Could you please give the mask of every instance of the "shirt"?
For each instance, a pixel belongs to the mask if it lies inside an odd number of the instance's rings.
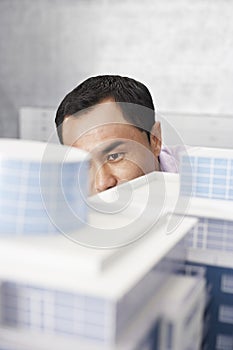
[[[179,146],[172,146],[168,147],[163,145],[159,156],[160,167],[161,171],[165,172],[178,173],[179,171],[179,162],[180,154],[181,152],[186,150],[186,146],[181,145]]]

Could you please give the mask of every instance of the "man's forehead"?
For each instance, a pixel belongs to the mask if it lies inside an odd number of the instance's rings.
[[[109,102],[107,103],[102,103],[93,107],[90,109],[86,110],[78,116],[66,116],[64,120],[62,128],[63,136],[63,142],[66,144],[73,144],[77,140],[84,136],[100,134],[109,133],[120,133],[124,130],[123,126],[130,125],[124,118],[121,110],[119,106],[114,102]]]
[[[102,155],[127,144],[130,140],[128,140],[124,138],[118,138],[118,137],[95,140],[97,139],[90,139],[83,137],[79,138],[74,144],[74,146],[85,150],[92,153],[93,154],[100,154]]]
[[[104,147],[112,142],[116,142],[118,140],[124,141],[125,144],[127,140],[137,140],[140,134],[141,137],[141,132],[130,124],[116,123],[108,123],[108,124],[97,126],[91,129],[80,135],[74,132],[74,129],[70,131],[73,132],[73,136],[69,135],[69,140],[64,140],[65,144],[73,145],[87,150],[93,150],[93,148],[98,146],[98,148]]]

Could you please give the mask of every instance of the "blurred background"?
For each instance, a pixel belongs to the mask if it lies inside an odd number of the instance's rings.
[[[196,0],[162,0],[117,0],[42,0],[38,1],[24,0],[0,0],[0,137],[19,137],[46,140],[48,129],[53,126],[54,112],[64,95],[86,78],[92,75],[107,74],[118,74],[130,76],[145,83],[152,93],[158,112],[168,120],[180,133],[185,143],[197,145],[233,148],[232,132],[233,128],[233,24],[232,20],[233,2],[226,0]],[[176,142],[168,132],[164,130],[166,142],[171,144]]]

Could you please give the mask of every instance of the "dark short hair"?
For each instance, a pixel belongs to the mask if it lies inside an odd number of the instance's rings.
[[[60,104],[57,110],[55,121],[60,142],[62,143],[62,124],[65,116],[76,114],[99,103],[106,98],[112,98],[119,103],[125,119],[132,124],[145,131],[149,134],[152,127],[155,121],[155,111],[152,97],[147,87],[143,84],[131,78],[119,76],[120,75],[102,75],[100,76],[90,77],[75,88],[69,93],[65,97]]]

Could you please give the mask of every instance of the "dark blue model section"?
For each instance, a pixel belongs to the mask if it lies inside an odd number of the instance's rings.
[[[233,350],[233,268],[228,268],[201,264],[189,262],[185,263],[191,272],[192,267],[195,272],[197,267],[204,268],[204,271],[207,283],[208,299],[205,312],[205,322],[203,342],[202,350]]]

